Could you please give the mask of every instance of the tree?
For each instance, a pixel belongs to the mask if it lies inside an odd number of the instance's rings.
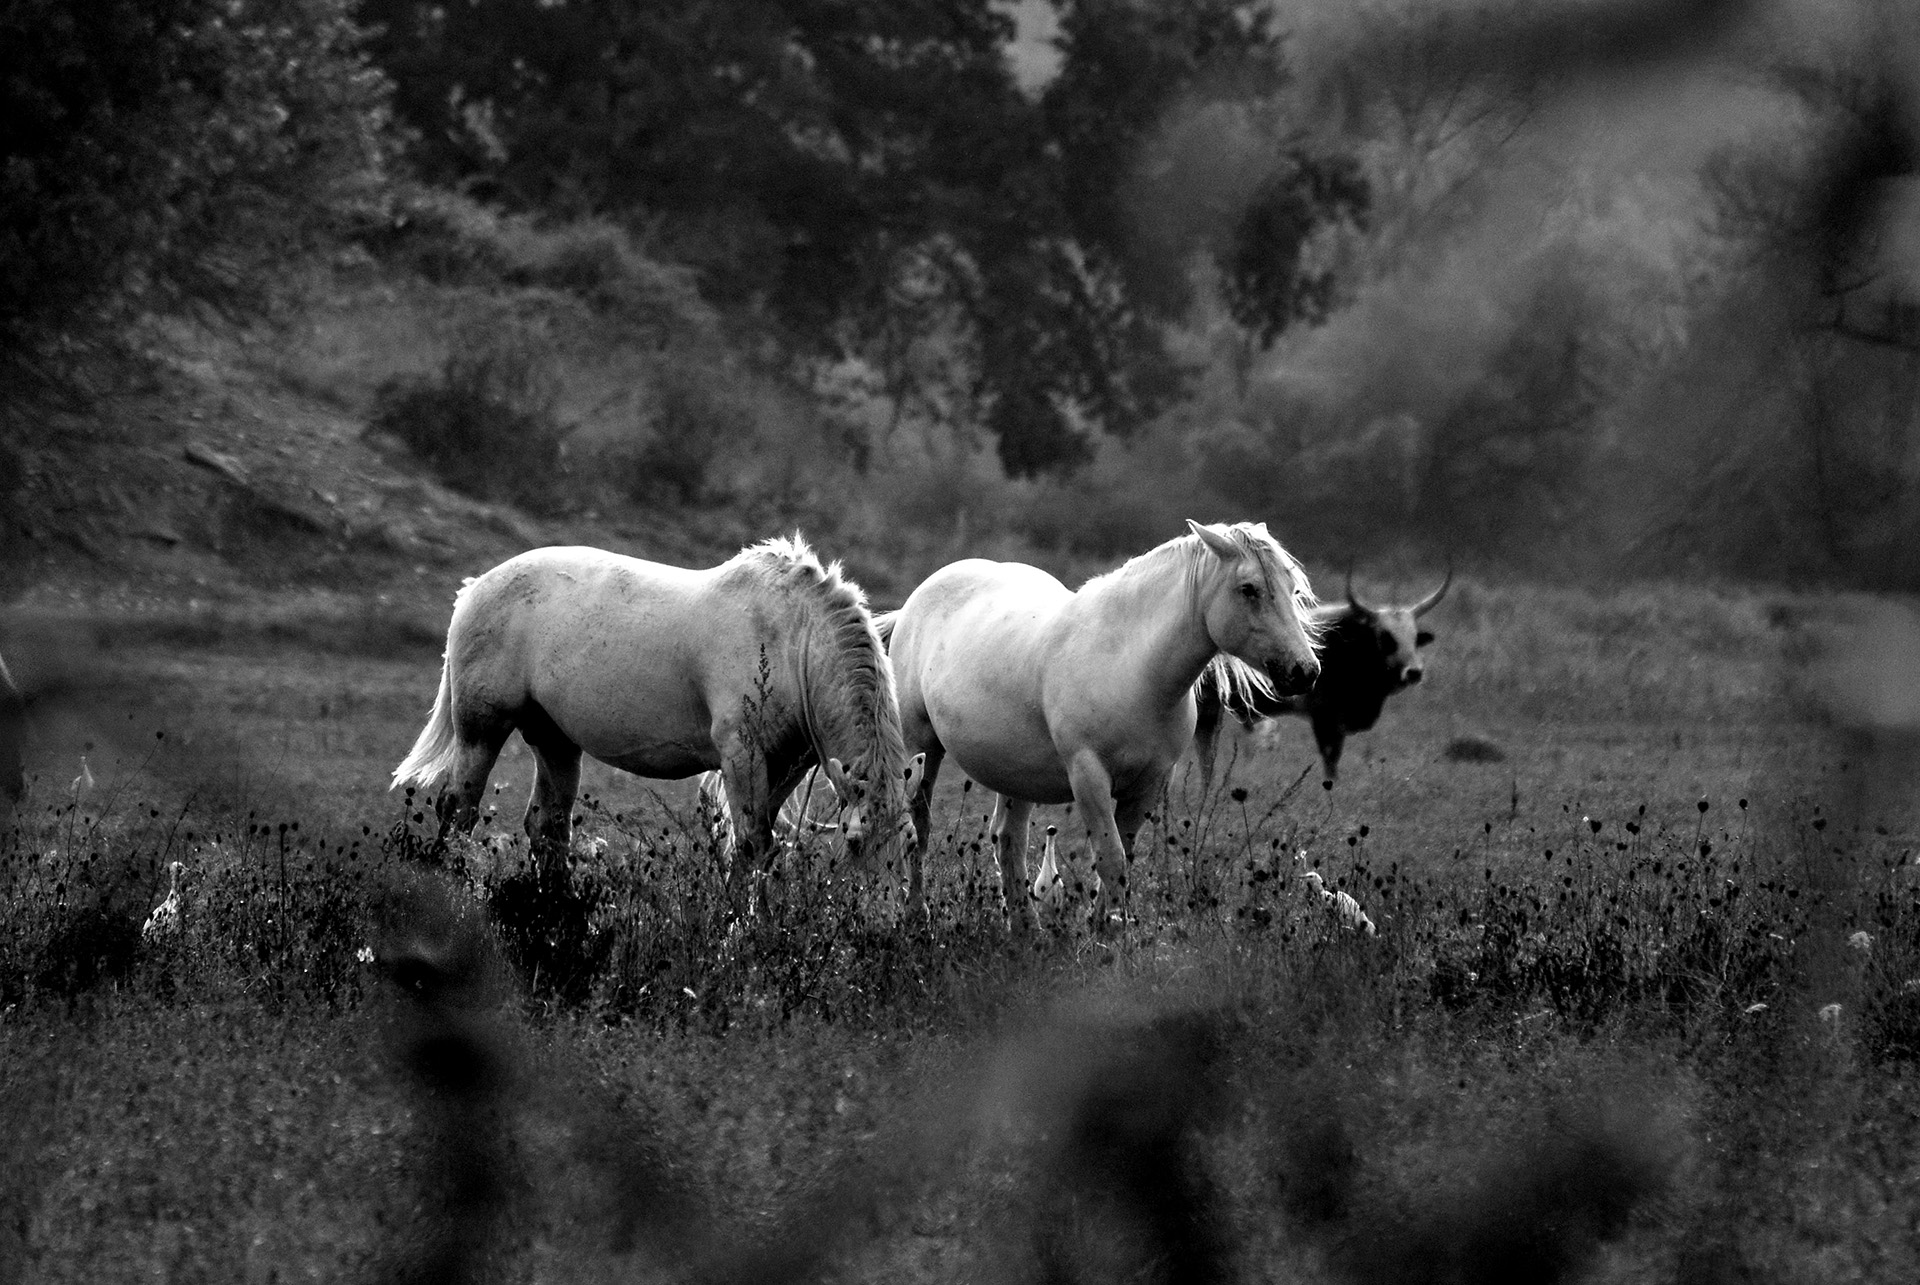
[[[1797,140],[1727,148],[1710,158],[1702,174],[1728,254],[1729,303],[1712,323],[1743,336],[1756,352],[1737,372],[1766,395],[1758,410],[1742,406],[1745,432],[1719,450],[1713,463],[1721,494],[1760,498],[1718,514],[1713,547],[1729,561],[1775,570],[1785,558],[1779,532],[1791,523],[1822,562],[1878,587],[1911,588],[1920,577],[1920,324],[1920,292],[1915,289],[1910,240],[1915,206],[1900,199],[1920,167],[1920,108],[1907,73],[1916,32],[1911,15],[1888,7],[1871,43],[1836,60],[1829,51],[1792,50],[1773,61],[1768,77],[1800,107],[1806,125]],[[1690,494],[1672,507],[1705,511]]]
[[[198,305],[234,312],[259,305],[266,284],[315,239],[376,198],[387,151],[386,83],[363,59],[349,0],[8,0],[0,10],[0,295],[0,355],[12,363],[35,363],[64,348],[109,337],[127,317],[142,310]]]
[[[1230,96],[1280,82],[1281,43],[1262,7],[1223,0],[1112,0],[1064,5],[1064,71],[1038,103],[1021,94],[1004,57],[1012,22],[989,0],[712,0],[687,6],[542,4],[534,0],[367,0],[361,14],[381,27],[374,52],[399,86],[396,107],[418,134],[414,155],[427,178],[471,187],[522,210],[614,216],[647,229],[657,249],[696,267],[712,300],[765,321],[799,357],[857,352],[882,364],[899,396],[912,371],[897,360],[917,336],[940,333],[970,369],[972,395],[1010,473],[1066,468],[1087,456],[1095,431],[1124,432],[1162,408],[1181,384],[1158,327],[1185,307],[1185,255],[1208,248],[1232,268],[1237,313],[1268,334],[1321,306],[1326,284],[1286,270],[1315,221],[1356,206],[1357,179],[1305,151],[1264,161],[1260,215],[1169,245],[1149,245],[1119,212],[1136,156],[1160,115],[1193,85]]]

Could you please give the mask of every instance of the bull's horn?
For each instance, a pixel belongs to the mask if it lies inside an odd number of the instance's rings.
[[[1371,610],[1365,606],[1357,598],[1352,587],[1352,567],[1350,563],[1346,573],[1345,588],[1346,597],[1350,606],[1359,611]]]
[[[1446,594],[1450,586],[1453,572],[1450,559],[1446,575],[1441,586],[1426,598],[1411,607],[1413,616],[1418,617],[1438,604]]]

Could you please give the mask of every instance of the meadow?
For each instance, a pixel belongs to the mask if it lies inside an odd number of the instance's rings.
[[[439,661],[432,631],[245,617],[45,624],[89,682],[40,726],[30,796],[0,836],[1,1280],[746,1280],[1871,1281],[1920,1279],[1920,894],[1910,744],[1836,710],[1832,689],[1857,601],[1733,587],[1511,585],[1466,576],[1439,611],[1429,679],[1350,745],[1339,784],[1322,789],[1305,725],[1232,741],[1211,791],[1183,769],[1137,844],[1127,922],[1104,936],[1069,922],[1026,946],[1001,931],[982,795],[949,770],[936,798],[928,921],[904,922],[882,876],[849,868],[825,838],[786,853],[778,914],[734,925],[690,783],[642,782],[589,764],[570,880],[558,887],[527,872],[517,824],[531,765],[516,741],[496,771],[495,814],[472,840],[442,841],[422,804],[384,791],[430,704]],[[1378,934],[1350,931],[1302,877],[1311,869],[1361,902]],[[178,932],[141,935],[175,860],[184,863]],[[96,784],[68,787],[83,752]]]

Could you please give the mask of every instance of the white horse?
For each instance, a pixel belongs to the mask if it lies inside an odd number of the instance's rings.
[[[1123,888],[1134,835],[1195,731],[1194,682],[1220,651],[1254,668],[1253,685],[1290,693],[1308,689],[1320,670],[1307,624],[1314,599],[1304,570],[1260,524],[1189,525],[1190,531],[1071,591],[1037,567],[972,559],[947,565],[919,586],[901,608],[878,622],[891,647],[904,739],[927,757],[913,806],[918,838],[910,865],[909,902],[924,906],[923,871],[932,787],[944,757],[951,754],[968,775],[998,796],[992,830],[1004,902],[1016,933],[1032,929],[1032,907],[1014,909],[1027,900],[1026,835],[1032,805],[1074,802],[1102,886],[1095,902],[1096,924],[1106,924],[1109,900]]]
[[[438,694],[430,719],[392,781],[427,788],[450,781],[437,806],[444,823],[461,832],[474,826],[489,773],[507,737],[517,728],[536,755],[537,772],[523,826],[544,860],[565,861],[581,753],[645,778],[681,778],[718,768],[725,778],[731,819],[753,858],[731,866],[736,893],[747,868],[759,871],[770,857],[773,816],[808,767],[818,762],[834,789],[848,833],[877,835],[882,859],[910,839],[907,804],[923,759],[908,760],[902,745],[890,666],[861,590],[796,538],[766,540],[712,570],[681,569],[588,547],[543,548],[520,555],[467,582],[456,598]]]

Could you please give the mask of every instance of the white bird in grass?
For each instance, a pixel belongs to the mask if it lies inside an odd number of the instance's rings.
[[[1329,890],[1319,872],[1310,870],[1302,876],[1319,896],[1323,903],[1340,915],[1346,927],[1363,931],[1368,936],[1377,936],[1377,927],[1352,896],[1344,891]]]
[[[1057,912],[1064,907],[1067,889],[1058,864],[1056,836],[1058,827],[1049,825],[1046,829],[1040,866],[1032,881],[1031,895],[1040,908],[1047,912]]]
[[[1313,889],[1319,896],[1323,902],[1330,904],[1334,901],[1334,894],[1324,886],[1324,880],[1318,871],[1310,870],[1304,873],[1302,877]]]
[[[94,790],[96,782],[84,753],[80,757],[80,773],[73,779],[69,790],[70,796],[79,801]]]
[[[176,860],[169,864],[170,878],[170,887],[167,895],[152,911],[142,927],[142,937],[150,941],[175,934],[179,928],[181,920],[181,902],[178,884],[179,877],[185,868],[184,863]]]
[[[1335,905],[1345,924],[1350,929],[1362,930],[1367,936],[1377,936],[1377,927],[1352,896],[1343,891],[1336,891],[1335,896]]]

